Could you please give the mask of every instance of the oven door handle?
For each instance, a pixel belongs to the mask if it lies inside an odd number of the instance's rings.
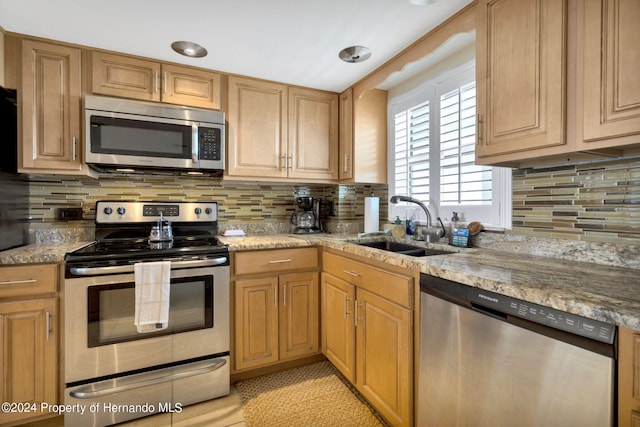
[[[134,264],[126,264],[128,265],[101,267],[71,267],[70,271],[73,275],[82,276],[91,276],[107,274],[132,273],[134,272]],[[171,266],[172,269],[181,268],[190,268],[216,266],[217,265],[224,264],[228,261],[228,257],[217,257],[219,258],[183,261],[172,261]]]
[[[210,373],[223,367],[227,362],[226,358],[221,359],[216,359],[211,363],[207,363],[203,366],[199,365],[193,370],[193,366],[188,366],[188,368],[175,372],[176,367],[167,368],[163,369],[159,372],[148,372],[111,380],[107,380],[85,386],[72,391],[68,394],[72,397],[78,399],[94,399],[139,388],[186,378],[193,376]],[[165,371],[174,373],[167,375],[161,375]]]

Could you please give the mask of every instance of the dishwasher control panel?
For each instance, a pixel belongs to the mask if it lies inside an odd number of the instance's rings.
[[[615,338],[615,326],[610,324],[590,319],[510,297],[476,288],[470,288],[469,299],[473,304],[548,326],[554,328],[602,342],[612,344]]]

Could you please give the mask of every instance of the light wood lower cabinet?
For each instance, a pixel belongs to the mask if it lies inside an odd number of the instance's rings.
[[[411,294],[413,290],[413,278],[378,268],[331,253],[323,253],[323,270],[321,284],[321,347],[324,354],[348,380],[352,382],[364,397],[394,426],[412,426],[413,414],[413,315]],[[384,296],[394,294],[395,302]]]
[[[635,331],[627,328],[619,327],[619,334],[618,382],[618,427],[640,427],[640,331]]]
[[[58,273],[57,265],[13,266],[0,268],[0,289],[2,297],[0,301],[0,341],[2,348],[0,359],[2,386],[0,393],[0,401],[23,406],[12,408],[16,411],[4,411],[0,415],[0,424],[16,423],[48,415],[49,413],[40,411],[42,402],[51,405],[58,404],[59,376],[58,354],[59,350],[59,334],[58,297],[54,295],[57,288]],[[36,294],[45,293],[50,296],[39,298]]]
[[[235,290],[234,317],[235,321],[234,368],[237,371],[260,367],[279,362],[319,353],[319,290],[317,249],[313,248],[243,252],[235,255]]]

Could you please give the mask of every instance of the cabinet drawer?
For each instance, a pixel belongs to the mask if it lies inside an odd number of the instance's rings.
[[[4,266],[0,267],[0,298],[17,297],[49,293],[53,293],[57,291],[58,274],[58,264],[41,264],[36,265]]]
[[[240,275],[274,273],[293,270],[314,269],[318,269],[318,256],[317,249],[315,248],[298,248],[256,251],[239,252],[235,254],[235,274]]]
[[[323,270],[337,277],[380,296],[388,300],[408,308],[412,308],[413,278],[385,270],[334,254],[325,252],[323,255]]]

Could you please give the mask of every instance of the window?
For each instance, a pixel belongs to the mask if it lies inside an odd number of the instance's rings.
[[[460,214],[463,221],[480,221],[486,226],[509,228],[511,224],[511,169],[475,165],[476,123],[476,101],[475,68],[469,64],[438,79],[422,85],[409,93],[394,97],[389,104],[390,112],[392,139],[389,170],[395,172],[390,174],[389,195],[408,195],[428,205],[433,219],[440,217],[447,223],[454,211]],[[398,216],[404,219],[414,209],[419,218],[424,219],[424,215],[415,204],[389,205],[390,220]]]

